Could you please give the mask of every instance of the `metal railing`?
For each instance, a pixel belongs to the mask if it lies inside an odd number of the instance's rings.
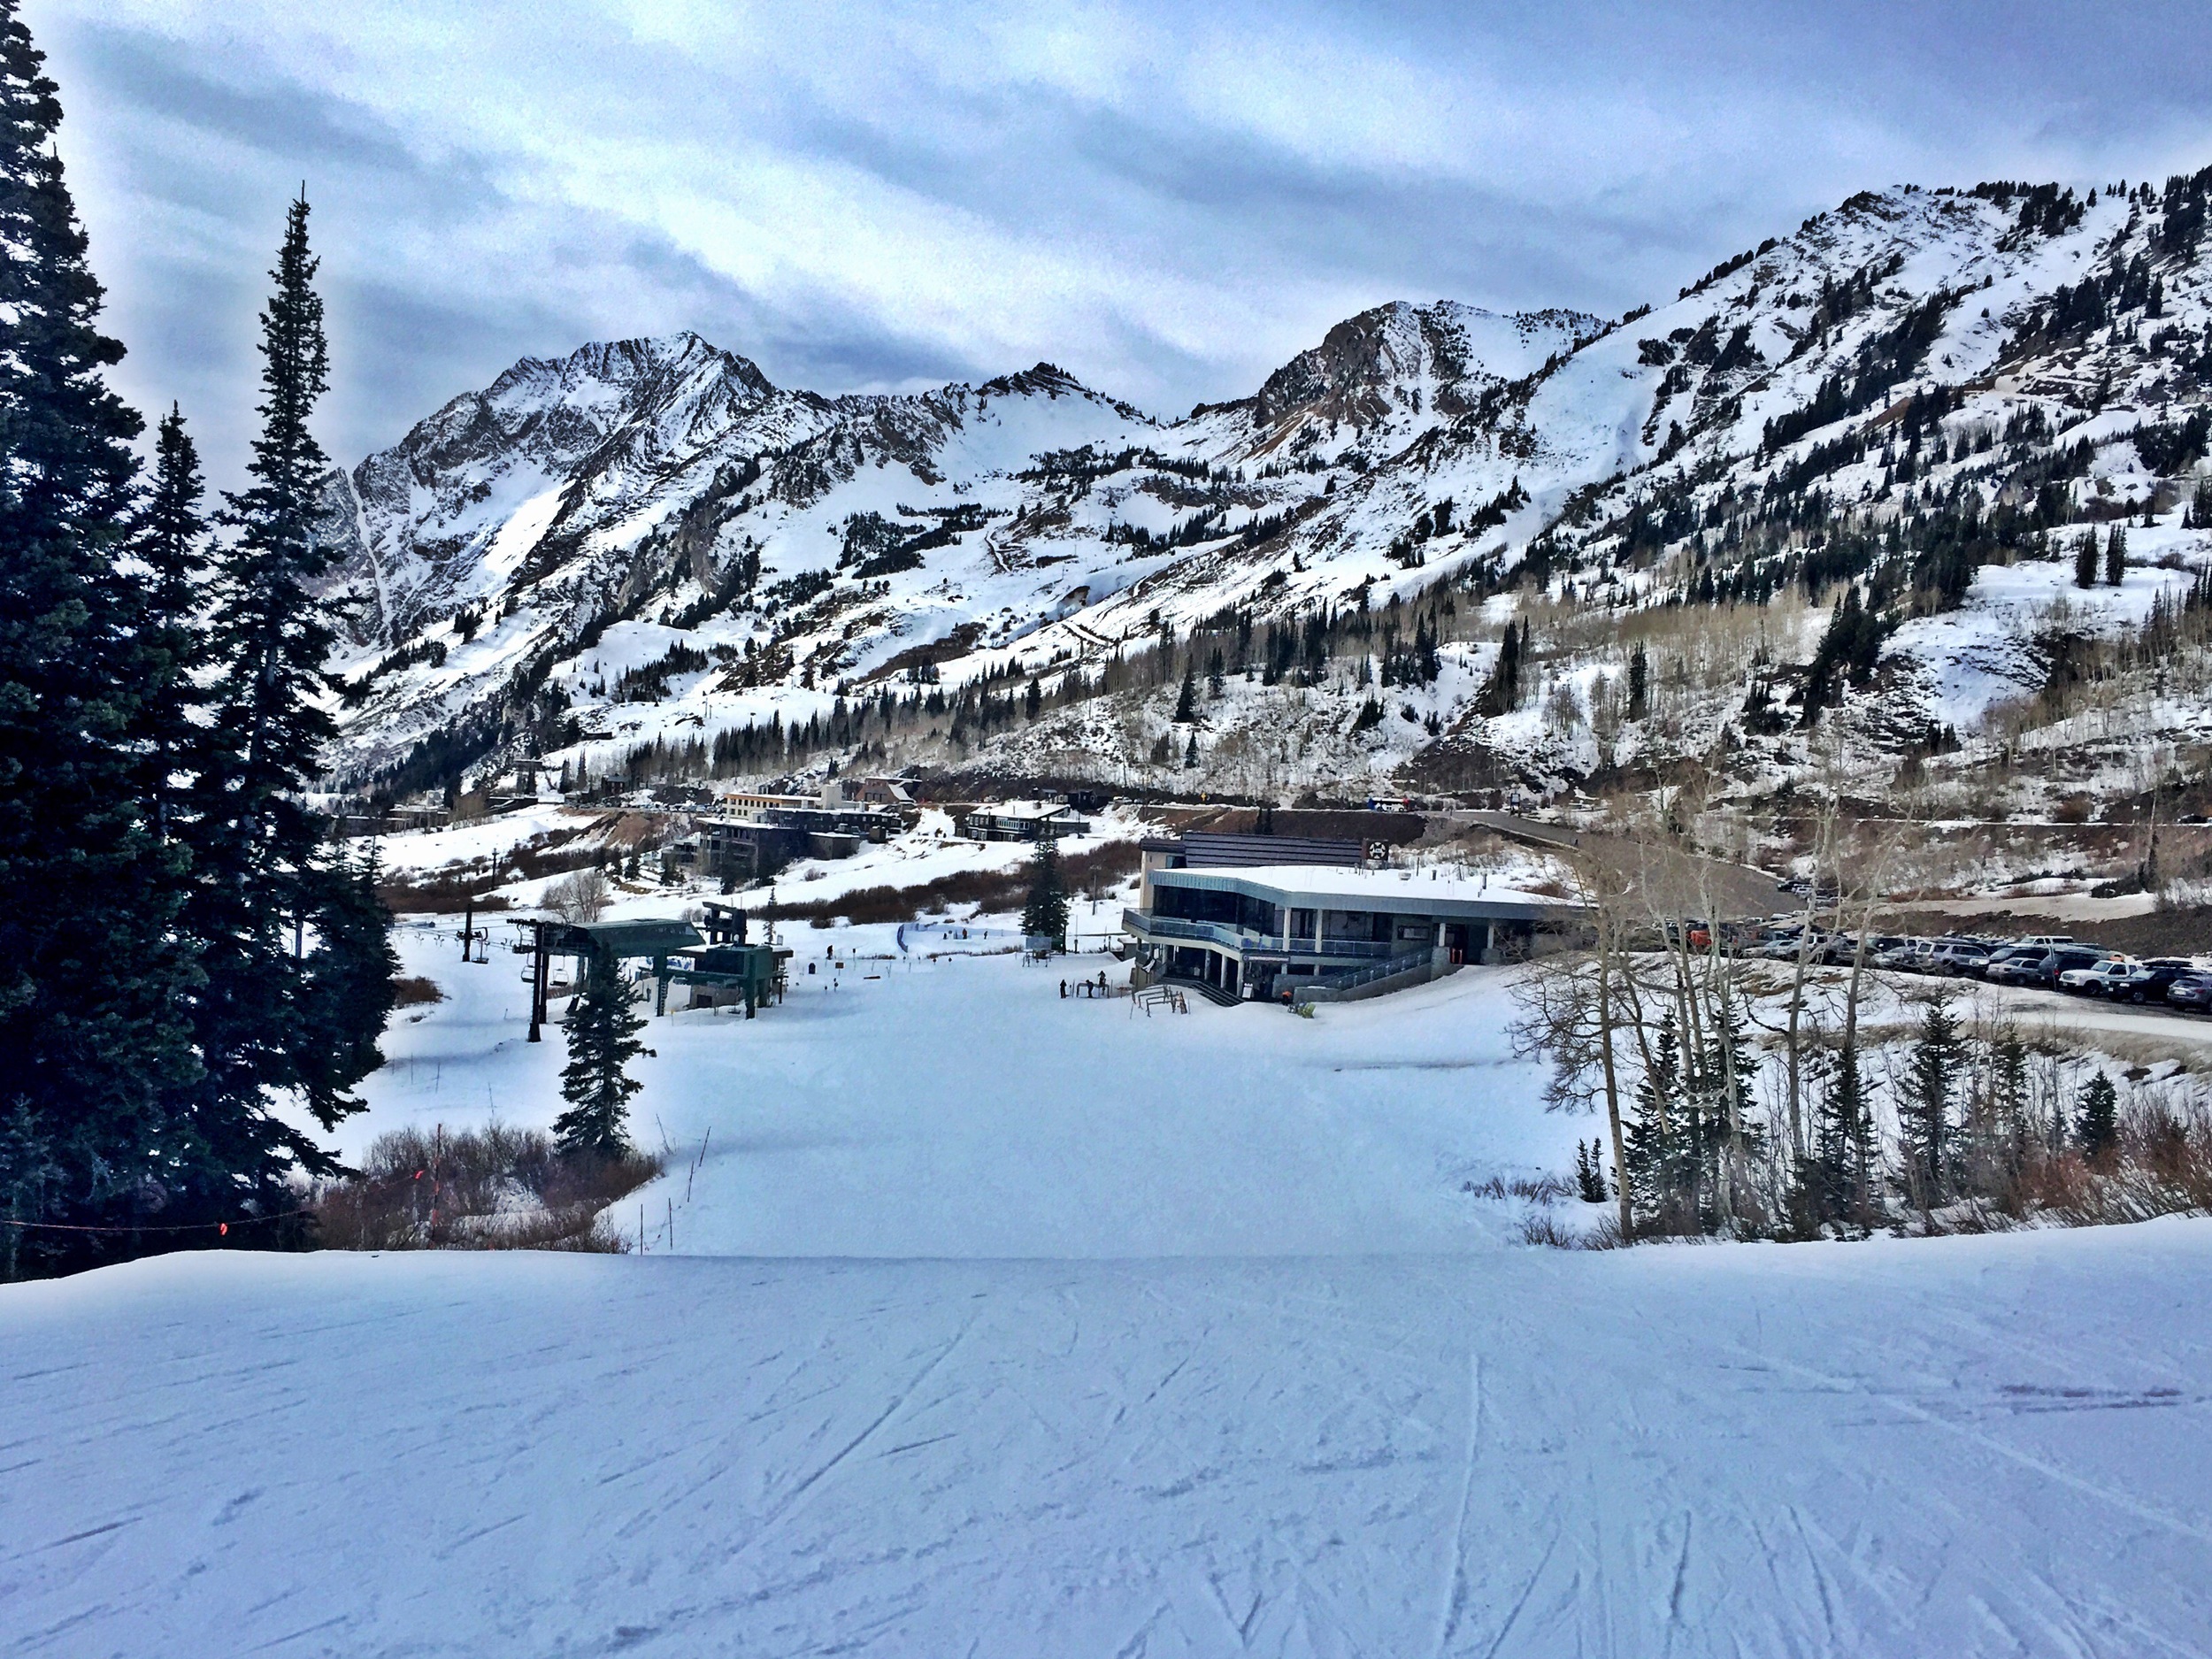
[[[1360,968],[1315,979],[1294,986],[1294,995],[1318,989],[1342,991],[1356,988],[1429,965],[1432,960],[1432,949],[1425,948]]]
[[[1223,925],[1146,915],[1141,911],[1125,908],[1123,917],[1125,930],[1157,938],[1184,939],[1220,944],[1239,950],[1254,942],[1254,936],[1244,934],[1235,928]]]
[[[1252,932],[1227,925],[1162,917],[1125,907],[1122,920],[1125,931],[1157,939],[1179,939],[1218,944],[1233,949],[1318,958],[1386,958],[1398,949],[1392,942],[1333,939],[1294,938],[1286,943],[1279,936]]]

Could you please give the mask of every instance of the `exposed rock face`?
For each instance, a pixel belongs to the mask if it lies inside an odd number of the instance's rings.
[[[1602,320],[1585,314],[1550,311],[1507,317],[1445,301],[1427,307],[1401,303],[1363,312],[1332,327],[1318,347],[1301,354],[1270,376],[1250,403],[1256,429],[1279,440],[1294,422],[1342,426],[1362,432],[1420,417],[1424,407],[1445,417],[1468,413],[1487,390],[1538,372],[1548,358],[1603,332]]]

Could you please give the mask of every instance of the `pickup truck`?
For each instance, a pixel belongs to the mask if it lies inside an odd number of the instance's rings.
[[[2063,946],[2043,949],[2032,949],[2019,953],[2005,952],[1993,959],[1985,975],[1990,983],[2055,988],[2062,972],[2093,967],[2108,955],[2104,951],[2085,947]]]
[[[2125,995],[2125,989],[2141,965],[2131,958],[2109,957],[2085,966],[2067,968],[2056,974],[2058,988],[2070,994],[2093,996]]]

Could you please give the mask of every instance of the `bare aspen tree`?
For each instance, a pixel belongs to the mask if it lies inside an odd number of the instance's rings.
[[[1804,1018],[1809,978],[1813,963],[1822,892],[1832,870],[1838,870],[1842,795],[1834,764],[1838,758],[1832,746],[1829,757],[1831,787],[1822,789],[1813,827],[1810,871],[1800,918],[1798,949],[1793,960],[1786,1026],[1786,1104],[1793,1164],[1801,1164],[1810,1153],[1803,1106]]]
[[[1586,849],[1579,839],[1569,861],[1577,900],[1586,908],[1592,939],[1594,1019],[1597,1031],[1603,1095],[1616,1174],[1618,1226],[1624,1239],[1634,1234],[1626,1145],[1621,1110],[1620,1068],[1616,1040],[1624,1012],[1621,998],[1629,972],[1630,917],[1626,902],[1627,878],[1605,840],[1593,837]]]
[[[1747,1147],[1737,1032],[1732,1014],[1742,1006],[1736,961],[1724,950],[1719,919],[1721,864],[1699,849],[1693,832],[1708,810],[1707,780],[1701,773],[1667,792],[1659,824],[1646,843],[1640,886],[1646,910],[1671,972],[1670,992],[1686,1056],[1702,1072],[1710,1056],[1719,1061],[1719,1094],[1725,1132],[1724,1150],[1715,1165],[1715,1210],[1724,1217],[1739,1217]],[[1692,918],[1702,923],[1707,936],[1701,944],[1693,940]]]

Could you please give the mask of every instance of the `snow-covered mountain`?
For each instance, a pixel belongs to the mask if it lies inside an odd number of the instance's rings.
[[[590,346],[557,363],[526,360],[332,482],[331,520],[344,549],[334,582],[352,637],[334,668],[343,685],[342,771],[359,778],[389,767],[426,741],[467,759],[521,744],[603,746],[826,713],[834,697],[894,684],[1056,672],[1233,611],[1264,620],[1415,594],[1447,576],[1502,572],[1539,547],[1538,572],[1555,592],[1589,604],[1743,599],[1843,560],[1855,578],[1889,557],[1916,612],[1955,605],[1962,583],[1924,569],[1971,492],[1974,534],[1986,541],[2000,507],[2023,523],[2117,516],[2123,503],[2171,511],[2206,447],[2202,408],[2212,377],[2212,289],[2199,256],[2211,171],[2154,189],[1999,186],[1862,194],[1616,325],[1564,311],[1502,316],[1452,303],[1385,305],[1340,323],[1244,399],[1157,420],[1043,364],[1014,376],[916,395],[831,397],[774,388],[752,363],[690,335]]]

